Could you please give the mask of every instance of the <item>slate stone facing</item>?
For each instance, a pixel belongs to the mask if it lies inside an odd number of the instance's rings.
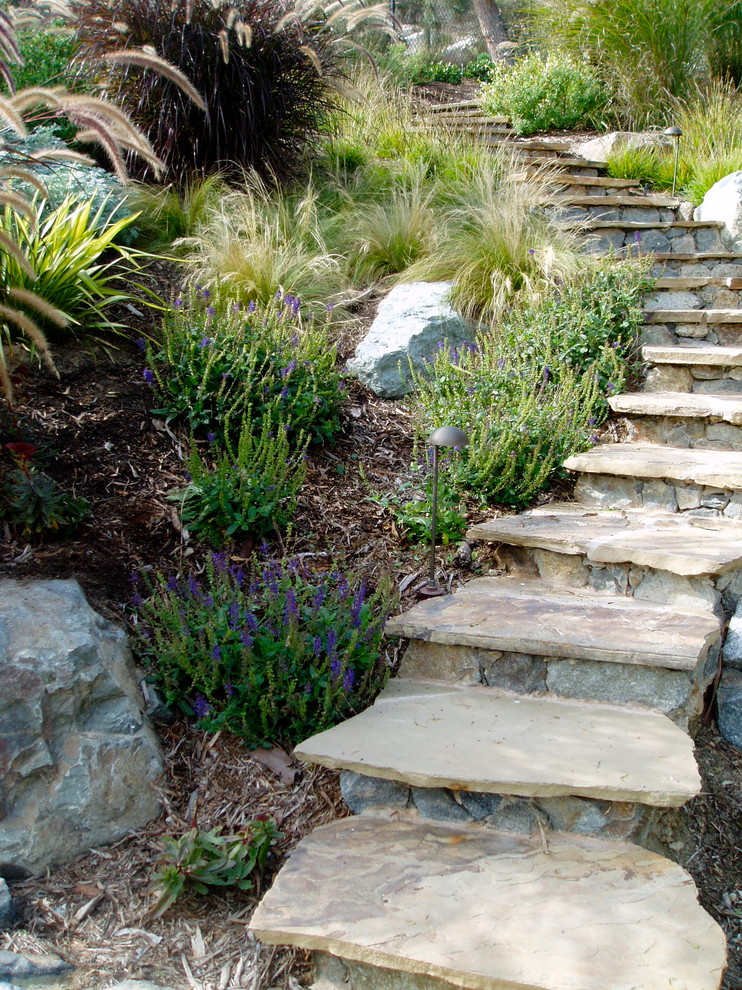
[[[725,740],[737,749],[742,751],[742,671],[729,667],[723,670],[718,689],[717,699],[718,713],[717,721],[720,733]]]
[[[142,712],[142,698],[125,632],[92,611],[76,581],[0,581],[0,681],[4,687],[0,705],[0,785],[5,813],[0,821],[0,861],[34,873],[56,863],[67,862],[88,849],[118,840],[157,817],[161,806],[153,783],[162,771],[162,756],[156,736]]]

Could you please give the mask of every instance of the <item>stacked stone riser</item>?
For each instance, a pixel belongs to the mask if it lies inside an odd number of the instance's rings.
[[[703,323],[666,323],[647,323],[642,328],[639,342],[643,345],[669,345],[690,346],[694,344],[708,344],[724,346],[742,346],[742,324],[730,323],[725,324]]]
[[[596,204],[597,205],[553,205],[545,207],[545,213],[552,221],[562,224],[568,224],[599,221],[606,222],[645,223],[668,223],[675,220],[675,214],[673,210],[640,205],[612,206]],[[632,235],[631,244],[635,243]]]
[[[678,291],[669,286],[658,286],[644,298],[644,306],[647,311],[658,310],[689,309],[733,309],[742,307],[742,291],[722,285],[710,285]]]
[[[647,377],[645,384],[645,391],[674,392],[705,394],[742,394],[742,367],[714,367],[700,364],[696,366],[663,365],[652,368]]]
[[[718,575],[685,576],[627,562],[605,564],[588,560],[585,555],[561,553],[538,548],[509,546],[501,543],[497,552],[498,562],[509,575],[528,579],[539,578],[550,587],[590,588],[594,591],[611,593],[646,601],[708,610],[723,618],[733,614],[742,596],[742,571],[734,570]]]
[[[626,416],[617,418],[627,436],[634,442],[648,442],[695,449],[742,450],[742,427],[719,420],[707,418],[664,417],[647,415],[639,417]]]
[[[354,814],[369,813],[379,815],[412,814],[427,820],[449,823],[475,823],[495,829],[527,835],[558,831],[629,841],[674,860],[689,841],[681,810],[671,808],[658,808],[631,802],[604,801],[573,796],[527,798],[512,795],[450,790],[445,788],[421,788],[390,780],[370,777],[346,770],[341,772],[341,789],[345,802]]]
[[[696,734],[703,709],[703,695],[718,670],[719,641],[700,655],[695,670],[677,670],[661,667],[529,654],[426,642],[412,641],[402,661],[400,676],[413,680],[437,679],[460,684],[477,685],[524,695],[547,695],[584,700],[594,700],[618,705],[629,704],[662,711],[686,732]]]
[[[705,276],[729,278],[737,278],[742,277],[742,256],[737,255],[738,260],[726,257],[717,258],[713,257],[700,257],[696,259],[664,257],[660,260],[656,260],[650,271],[655,278],[676,276],[681,277]]]
[[[614,475],[586,474],[579,477],[574,490],[575,497],[580,503],[601,508],[643,508],[649,511],[671,511],[691,516],[722,517],[737,520],[742,519],[742,493],[736,491],[671,481],[649,480]]]

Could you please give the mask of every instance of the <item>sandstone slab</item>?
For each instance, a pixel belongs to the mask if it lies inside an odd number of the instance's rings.
[[[252,917],[252,931],[267,944],[288,944],[379,967],[377,980],[366,985],[383,986],[396,971],[472,990],[640,990],[718,990],[725,961],[725,939],[720,927],[700,908],[692,879],[677,864],[628,843],[550,832],[546,849],[538,839],[477,827],[382,821],[364,816],[325,825],[300,843]]]
[[[698,366],[705,365],[723,367],[742,367],[742,347],[681,347],[643,346],[642,355],[645,361],[656,364],[670,364],[690,366]]]
[[[476,525],[469,530],[468,537],[517,546],[536,548],[562,555],[584,555],[590,564],[626,563],[670,572],[686,577],[723,574],[742,565],[742,526],[735,520],[689,516],[663,512],[652,513],[640,510],[601,511],[579,510],[573,504],[555,505],[520,516],[500,518]]]
[[[701,611],[681,612],[670,607],[652,606],[619,596],[604,596],[587,592],[547,589],[541,584],[485,578],[469,582],[459,593],[420,602],[404,613],[389,620],[385,633],[433,642],[539,655],[693,670],[719,636],[719,624],[715,616]]]
[[[625,393],[614,396],[608,400],[610,408],[617,413],[661,417],[710,419],[727,422],[733,425],[742,425],[742,398],[734,397],[668,392],[654,392],[650,393]]]
[[[294,752],[298,758],[308,762],[425,787],[531,796],[573,795],[670,807],[678,807],[697,793],[700,785],[690,737],[660,713],[561,699],[509,695],[490,688],[452,686],[433,682],[395,680],[391,681],[372,707],[358,715],[301,743]]]
[[[643,443],[597,445],[586,452],[568,457],[563,465],[570,471],[592,474],[614,475],[622,477],[648,479],[667,479],[677,482],[690,482],[700,486],[734,490],[742,489],[742,451],[727,451],[722,458],[717,451],[704,449],[676,448],[668,445]]]
[[[738,323],[742,322],[742,309],[654,309],[646,313],[647,322],[682,324],[698,323],[703,324],[715,324]]]

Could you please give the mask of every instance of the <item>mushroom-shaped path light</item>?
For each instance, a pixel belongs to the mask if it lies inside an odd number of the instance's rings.
[[[432,470],[433,468],[431,518],[431,544],[430,567],[428,580],[419,593],[424,596],[429,597],[445,594],[436,581],[436,569],[435,550],[437,531],[437,498],[439,465],[438,460],[438,447],[448,447],[459,448],[468,444],[468,437],[461,429],[451,426],[442,426],[429,435],[429,442],[432,448]]]

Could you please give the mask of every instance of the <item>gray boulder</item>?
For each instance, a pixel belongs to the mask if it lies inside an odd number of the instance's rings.
[[[731,667],[742,668],[742,598],[737,605],[735,612],[729,622],[722,650],[722,656],[724,664]]]
[[[7,981],[15,979],[38,979],[56,976],[69,971],[73,968],[70,964],[54,955],[25,955],[5,950],[0,950],[0,979]]]
[[[693,219],[703,221],[722,221],[725,225],[725,230],[733,246],[742,248],[742,171],[735,171],[718,181],[706,194],[700,206],[695,211]]]
[[[475,341],[474,327],[456,312],[447,300],[452,284],[448,282],[430,283],[414,283],[396,286],[379,305],[376,317],[366,336],[359,345],[354,358],[348,362],[348,370],[377,395],[384,398],[400,398],[411,390],[410,362],[417,371],[423,371],[426,361],[431,361],[441,341],[447,341],[452,347]]]
[[[622,132],[618,131],[604,134],[586,141],[575,141],[571,144],[573,152],[589,160],[603,162],[607,161],[613,150],[622,145],[632,148],[636,148],[660,145],[669,143],[671,139],[666,137],[660,132],[649,131],[643,132]]]
[[[737,749],[742,750],[742,671],[731,668],[725,668],[720,679],[717,697],[718,715],[718,725],[720,733],[725,740]]]
[[[0,931],[6,930],[11,927],[15,923],[16,917],[15,907],[7,884],[4,879],[0,878]]]
[[[37,873],[53,863],[68,861],[90,848],[116,841],[157,817],[161,807],[153,783],[162,771],[162,756],[156,737],[141,712],[141,698],[126,633],[91,610],[77,581],[22,582],[6,579],[0,582],[0,681],[4,687],[0,703],[0,865]]]

